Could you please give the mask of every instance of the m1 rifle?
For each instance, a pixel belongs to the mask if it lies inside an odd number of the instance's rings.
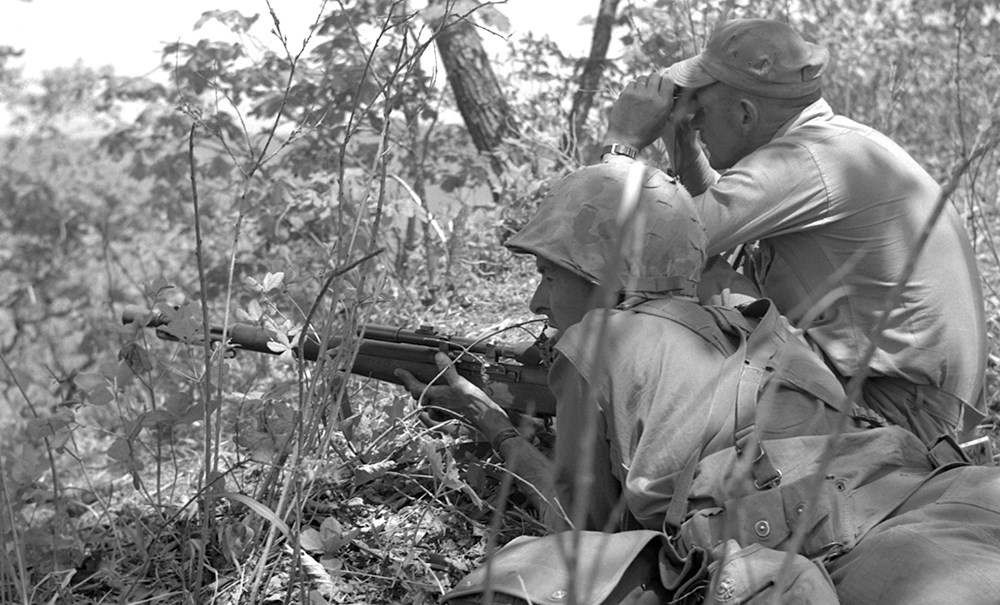
[[[507,345],[491,341],[446,335],[429,326],[422,326],[414,331],[392,326],[369,324],[360,329],[356,355],[350,367],[350,373],[398,384],[403,382],[393,373],[397,369],[406,370],[425,383],[431,383],[440,373],[434,358],[436,353],[443,352],[451,358],[458,373],[482,389],[501,407],[534,416],[555,416],[555,399],[548,387],[548,356],[544,336],[537,341]],[[233,323],[225,329],[218,325],[209,325],[209,341],[225,345],[228,351],[236,352],[242,350],[278,355],[282,350],[278,343],[292,343],[292,355],[314,362],[323,350],[331,360],[345,343],[345,339],[337,337],[329,339],[324,348],[314,336],[304,338],[299,352],[299,338],[279,337],[276,332],[261,326],[245,323]],[[171,313],[130,305],[122,310],[123,324],[137,323],[143,327],[154,328],[159,339],[196,344],[203,343],[200,324],[188,321],[184,326],[177,325]]]

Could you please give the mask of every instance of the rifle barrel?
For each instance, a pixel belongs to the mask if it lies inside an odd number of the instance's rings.
[[[534,414],[555,415],[555,403],[547,384],[547,368],[540,364],[541,355],[531,343],[504,345],[468,338],[443,336],[426,327],[413,331],[382,325],[372,324],[364,326],[356,357],[350,368],[351,373],[397,384],[403,383],[394,373],[394,369],[404,369],[424,382],[430,383],[439,374],[434,358],[438,351],[451,353],[459,373],[493,396],[502,398],[508,407]],[[268,345],[282,340],[275,333],[260,326],[244,323],[232,323],[225,331],[218,325],[209,325],[211,342],[224,342],[231,348],[275,355],[280,353]],[[122,323],[140,323],[143,327],[154,328],[158,337],[165,340],[181,340],[170,330],[171,318],[162,312],[128,304],[122,311]],[[320,351],[320,343],[313,337],[306,337],[302,349],[302,358],[316,362]],[[326,351],[336,352],[344,342],[343,338],[333,337],[327,342]],[[500,357],[517,359],[522,365],[498,362]],[[298,338],[288,339],[295,348],[299,345]],[[487,358],[485,363],[465,353]],[[196,341],[201,330],[196,327],[193,336]]]
[[[485,340],[442,335],[427,326],[415,331],[387,325],[368,324],[363,327],[361,334],[365,340],[378,341],[432,348],[446,352],[466,352],[496,358],[507,357],[529,365],[538,365],[540,361],[539,353],[532,350],[533,343],[525,342],[508,345]],[[274,353],[266,343],[278,340],[274,334],[262,327],[243,323],[229,324],[227,337],[223,336],[221,326],[214,325],[210,326],[212,341],[229,340],[244,349],[266,353]],[[122,312],[122,324],[137,322],[144,319],[143,327],[160,328],[170,324],[170,318],[160,311],[147,309],[136,305],[127,305]],[[319,349],[319,344],[314,337],[306,337],[303,358],[315,362]],[[334,337],[327,344],[327,350],[334,350],[342,344],[343,339]],[[164,339],[178,340],[168,332],[156,331]],[[297,341],[291,343],[296,346]]]

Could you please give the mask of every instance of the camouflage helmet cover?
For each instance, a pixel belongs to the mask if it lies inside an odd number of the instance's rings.
[[[669,293],[693,295],[705,261],[706,236],[703,225],[686,190],[662,172],[637,163],[614,162],[585,167],[561,179],[542,201],[536,213],[523,228],[506,241],[505,245],[514,252],[529,253],[546,259],[594,283],[602,283],[612,263],[616,264],[615,287],[629,295],[651,296]],[[630,171],[639,192],[628,194]]]

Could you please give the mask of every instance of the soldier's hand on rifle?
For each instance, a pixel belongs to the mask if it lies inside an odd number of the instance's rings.
[[[438,368],[443,371],[442,376],[447,385],[435,384],[429,385],[421,381],[405,370],[398,369],[394,372],[414,398],[426,406],[441,408],[460,415],[489,437],[495,432],[498,421],[506,420],[507,428],[512,426],[505,412],[484,392],[471,382],[458,374],[450,358],[442,353],[437,353],[434,358]]]
[[[543,512],[550,527],[563,527],[561,509],[557,504],[551,461],[519,433],[504,410],[482,390],[458,373],[449,357],[442,353],[436,353],[435,361],[447,385],[429,385],[419,380],[412,373],[397,368],[394,373],[403,383],[413,397],[427,406],[438,406],[460,414],[486,437],[494,451],[501,456],[514,474],[533,487],[525,493],[538,510]]]

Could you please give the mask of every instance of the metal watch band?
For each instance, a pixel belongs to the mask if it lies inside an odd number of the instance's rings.
[[[602,155],[612,154],[625,156],[631,159],[635,159],[638,153],[636,148],[629,145],[616,143],[614,144],[605,145],[602,149]]]

